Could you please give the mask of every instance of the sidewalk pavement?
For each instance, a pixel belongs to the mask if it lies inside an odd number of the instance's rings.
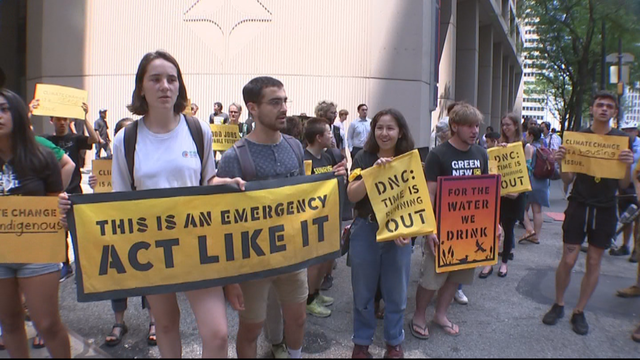
[[[640,345],[630,339],[631,333],[640,320],[640,299],[623,299],[615,296],[615,290],[635,284],[637,266],[628,262],[626,257],[604,256],[599,284],[585,311],[591,329],[587,336],[576,335],[571,329],[569,318],[578,298],[581,280],[585,270],[585,254],[581,253],[566,295],[566,316],[555,326],[543,325],[540,319],[554,302],[555,272],[562,250],[561,223],[546,215],[539,245],[530,244],[516,245],[514,261],[510,261],[508,276],[502,279],[494,275],[484,280],[476,279],[473,285],[463,287],[469,299],[469,305],[452,304],[449,313],[449,319],[460,326],[461,334],[457,337],[448,336],[436,326],[430,325],[431,338],[425,342],[415,339],[408,330],[408,323],[415,309],[415,295],[419,276],[421,249],[417,246],[412,257],[411,275],[405,317],[405,357],[449,357],[560,357],[575,358],[598,357],[640,357]],[[130,299],[126,320],[129,330],[121,345],[111,349],[104,346],[104,338],[111,328],[113,316],[109,302],[77,303],[74,280],[67,280],[61,285],[60,302],[63,321],[70,329],[85,338],[74,346],[74,356],[101,357],[101,349],[111,357],[159,357],[158,349],[146,346],[148,319],[146,311],[141,309],[139,298]],[[335,298],[332,317],[324,319],[307,317],[303,356],[311,358],[347,358],[351,356],[352,344],[352,295],[350,273],[343,256],[338,262],[338,267],[334,272],[334,286],[326,294]],[[184,357],[201,357],[201,343],[194,318],[184,294],[177,294],[181,311],[181,329]],[[551,207],[545,212],[562,213],[566,206],[560,182],[552,182]],[[235,341],[238,324],[237,313],[228,307],[229,339],[229,357],[235,357]],[[383,322],[378,320],[378,327],[371,350],[375,358],[384,355]],[[258,349],[259,357],[271,357],[270,348],[261,336]],[[524,231],[519,226],[516,230],[516,239],[523,235]],[[434,310],[431,304],[427,311],[427,319],[431,318]],[[0,357],[7,356],[6,352],[0,352]],[[96,351],[90,344],[100,346]],[[45,355],[34,353],[34,357]]]

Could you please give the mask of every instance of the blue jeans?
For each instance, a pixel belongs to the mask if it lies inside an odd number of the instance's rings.
[[[377,324],[374,311],[374,301],[379,279],[383,298],[385,302],[384,331],[384,339],[387,344],[393,346],[401,344],[404,339],[404,315],[407,299],[407,291],[410,274],[411,246],[398,247],[393,241],[381,243],[376,242],[377,223],[372,223],[360,217],[356,217],[351,227],[349,256],[350,255],[352,275],[352,285],[354,300],[354,334],[352,339],[355,344],[367,346],[372,344]]]

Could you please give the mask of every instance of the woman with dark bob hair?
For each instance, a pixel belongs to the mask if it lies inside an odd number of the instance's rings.
[[[23,293],[33,322],[44,341],[51,357],[56,358],[69,358],[71,354],[68,332],[60,320],[58,295],[60,274],[60,263],[0,263],[0,326],[3,331],[2,337],[11,358],[28,358],[29,354],[24,323],[25,316],[20,294]],[[19,96],[8,90],[0,89],[0,180],[1,196],[56,196],[64,190],[59,165],[53,153],[36,142],[35,136],[30,126],[27,107]]]
[[[354,305],[353,314],[354,320],[353,357],[371,357],[368,348],[372,342],[376,327],[376,318],[374,312],[374,300],[379,279],[382,294],[385,304],[384,329],[384,339],[387,345],[385,357],[396,358],[402,356],[403,352],[401,345],[404,339],[404,314],[407,298],[407,290],[410,272],[411,247],[409,238],[400,238],[393,241],[378,243],[376,237],[378,226],[366,188],[361,176],[357,177],[349,183],[347,192],[349,200],[355,203],[354,207],[356,215],[351,228],[349,257],[351,262]],[[364,170],[373,166],[384,166],[394,158],[414,149],[414,143],[404,116],[396,109],[386,109],[377,113],[371,123],[371,130],[363,150],[357,154],[351,168]]]
[[[197,150],[197,146],[190,129],[200,127],[203,137],[204,149],[212,149],[212,134],[208,124],[182,114],[187,105],[187,93],[179,65],[171,55],[162,50],[145,54],[138,67],[132,101],[128,108],[132,113],[143,117],[127,126],[115,136],[113,149],[112,180],[113,191],[128,191],[229,183],[242,184],[236,179],[217,179],[212,151],[205,151],[201,160]],[[193,311],[202,341],[202,356],[206,358],[227,357],[228,349],[228,334],[225,299],[221,286],[184,292]],[[180,313],[175,292],[146,296],[156,321],[157,343],[162,357],[181,358],[182,352],[180,333]],[[133,177],[129,173],[124,146],[124,137],[130,130],[136,138]],[[69,205],[66,196],[61,196],[60,206],[63,211]],[[235,310],[240,308],[240,299],[229,299]],[[185,158],[184,153],[197,154]]]

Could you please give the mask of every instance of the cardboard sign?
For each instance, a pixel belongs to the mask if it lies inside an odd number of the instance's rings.
[[[531,186],[524,150],[521,142],[509,144],[507,147],[495,147],[487,150],[490,162],[489,167],[489,174],[501,174],[501,191],[502,195],[509,194],[514,194],[531,191]]]
[[[252,182],[248,183],[244,192],[233,186],[210,186],[80,195],[71,195],[72,209],[69,218],[77,264],[78,301],[91,301],[193,290],[241,282],[288,273],[336,258],[340,255],[341,204],[341,181],[331,174]]]
[[[439,273],[482,266],[493,265],[497,263],[497,238],[500,203],[500,175],[481,175],[480,176],[450,177],[438,177],[438,186],[437,214],[438,222],[438,231],[440,244],[437,248],[436,265],[436,272]]]
[[[566,149],[566,155],[562,163],[562,172],[568,172],[583,173],[598,178],[623,179],[626,174],[627,165],[618,160],[619,153],[624,150],[629,148],[629,138],[621,136],[602,135],[574,132],[566,131],[564,134],[563,145]]]
[[[232,147],[234,143],[238,141],[240,138],[238,125],[236,124],[219,125],[211,124],[210,127],[212,132],[213,138],[213,151],[225,151]]]
[[[378,242],[391,241],[402,237],[406,238],[417,236],[432,234],[436,231],[436,223],[426,181],[419,154],[417,149],[396,158],[391,162],[382,166],[373,166],[361,172],[379,227],[376,237]]]
[[[62,86],[46,84],[36,84],[34,99],[39,99],[39,107],[33,111],[33,115],[44,116],[61,117],[75,119],[85,119],[85,114],[81,104],[87,102],[88,94],[85,90]]]
[[[99,160],[93,160],[92,165],[92,171],[93,175],[97,177],[97,184],[94,188],[94,193],[101,193],[112,192],[111,176],[112,164],[112,159],[101,159]]]
[[[33,197],[25,196],[3,196],[0,208],[0,264],[5,263],[59,263],[65,261],[65,230],[59,221],[58,204],[58,198],[54,196]]]

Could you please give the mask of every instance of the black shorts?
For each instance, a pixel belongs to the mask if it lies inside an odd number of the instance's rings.
[[[638,206],[637,196],[636,195],[635,188],[632,183],[630,187],[624,190],[620,190],[619,193],[620,197],[618,199],[618,210],[619,216],[626,211],[628,207],[632,204]]]
[[[611,246],[611,242],[616,232],[618,216],[616,207],[594,207],[575,201],[569,201],[565,214],[565,219],[562,227],[563,231],[563,241],[565,244],[578,245],[582,245],[586,236],[588,239],[588,243],[593,246],[602,249],[607,249]]]

